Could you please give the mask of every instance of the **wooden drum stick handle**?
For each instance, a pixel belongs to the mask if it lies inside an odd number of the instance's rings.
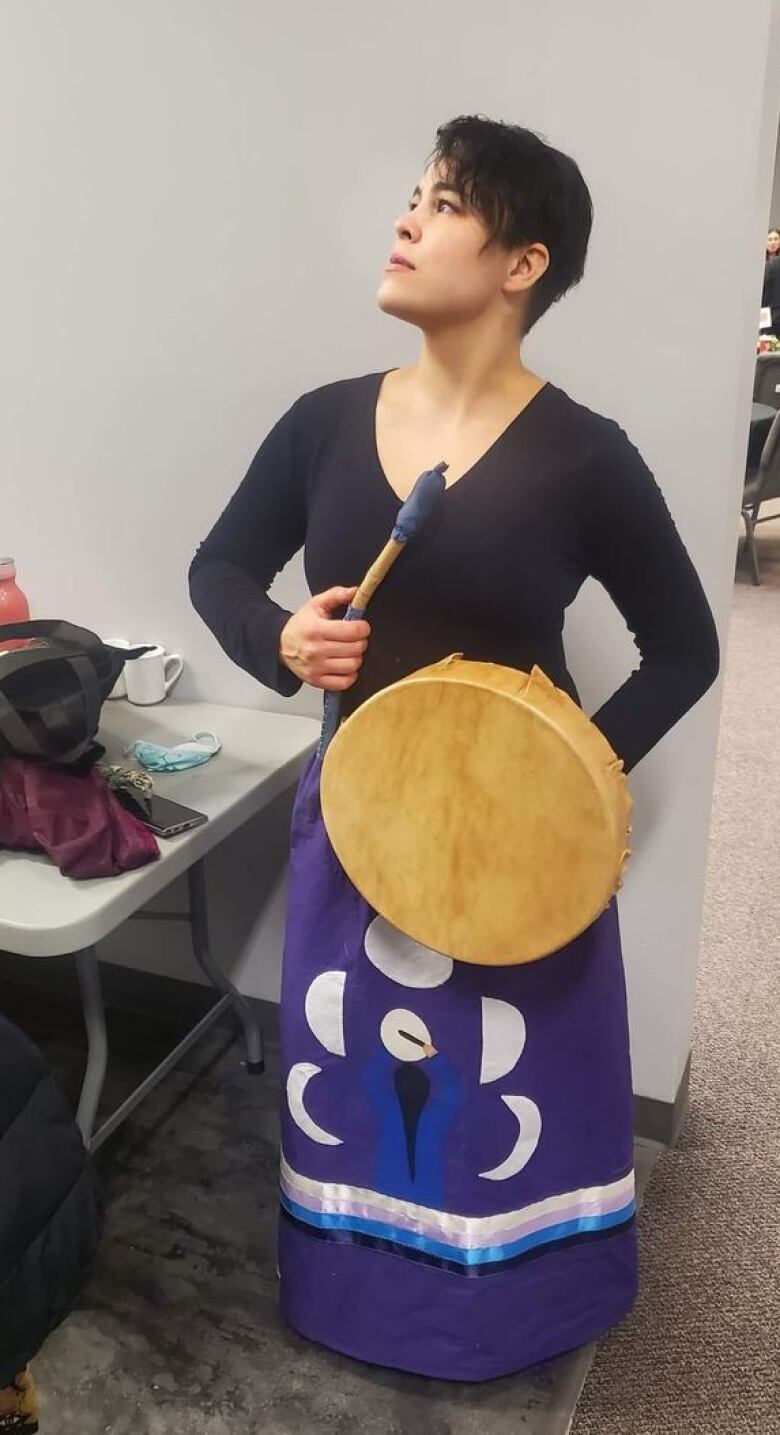
[[[354,609],[365,610],[376,589],[389,572],[405,545],[391,538],[387,543],[364,577],[350,607]]]

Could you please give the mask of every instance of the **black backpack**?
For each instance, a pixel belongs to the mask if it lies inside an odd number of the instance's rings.
[[[116,649],[104,644],[96,634],[61,620],[41,620],[0,626],[0,758],[12,755],[60,764],[76,763],[90,750],[99,722],[101,709],[126,661],[148,651],[148,645],[131,649]]]

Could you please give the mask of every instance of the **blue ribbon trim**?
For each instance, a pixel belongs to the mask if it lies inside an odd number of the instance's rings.
[[[385,1247],[389,1245],[397,1253],[408,1254],[410,1250],[460,1270],[512,1265],[533,1250],[596,1233],[607,1232],[628,1224],[635,1217],[636,1205],[633,1199],[620,1210],[593,1217],[583,1217],[554,1225],[507,1244],[480,1248],[462,1249],[401,1228],[351,1215],[317,1213],[292,1201],[283,1193],[281,1197],[282,1208],[299,1224],[328,1235],[362,1236]]]
[[[292,1214],[283,1203],[280,1216],[288,1223],[313,1238],[341,1245],[354,1245],[394,1255],[468,1278],[477,1278],[493,1276],[576,1245],[590,1244],[615,1237],[632,1226],[635,1220],[634,1214],[620,1224],[598,1230],[582,1232],[531,1248],[524,1253],[509,1260],[470,1265],[437,1257],[419,1249],[359,1232],[316,1227]]]

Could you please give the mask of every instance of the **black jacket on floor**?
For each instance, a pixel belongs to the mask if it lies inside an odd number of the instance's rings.
[[[65,1317],[75,1300],[89,1270],[100,1237],[101,1211],[96,1179],[69,1106],[38,1049],[14,1026],[0,1015],[0,1386],[8,1384],[36,1353],[48,1333]]]

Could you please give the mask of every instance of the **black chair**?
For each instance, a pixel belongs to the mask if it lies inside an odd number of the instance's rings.
[[[747,467],[742,502],[742,511],[746,532],[746,548],[750,561],[753,585],[760,585],[760,580],[754,529],[760,523],[780,519],[780,513],[771,513],[759,518],[759,510],[763,502],[780,497],[780,410],[774,418],[764,443],[757,467]]]
[[[753,401],[766,404],[776,409],[780,409],[780,351],[757,354],[754,380]]]

